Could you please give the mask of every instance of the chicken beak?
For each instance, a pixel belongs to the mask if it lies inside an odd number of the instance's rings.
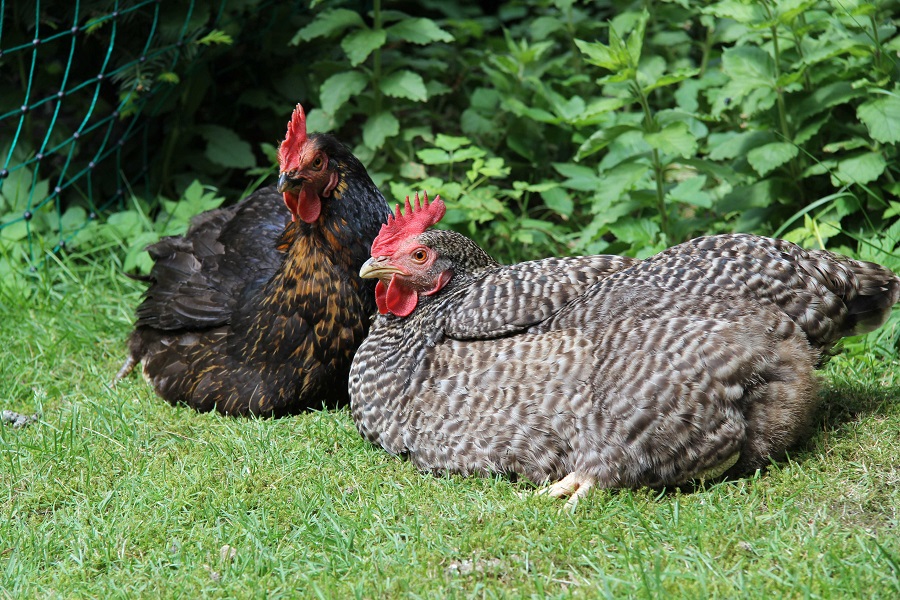
[[[288,182],[289,180],[286,174],[280,172],[277,184],[277,191],[280,193],[284,193],[288,186]]]
[[[359,273],[361,278],[376,278],[385,281],[389,281],[394,274],[406,274],[403,270],[390,263],[390,257],[385,256],[381,257],[373,257],[367,260],[362,266]]]

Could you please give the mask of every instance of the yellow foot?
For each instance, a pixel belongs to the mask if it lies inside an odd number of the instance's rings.
[[[568,497],[564,509],[569,512],[574,512],[578,502],[596,484],[596,477],[584,473],[574,472],[538,492],[538,494],[545,494],[557,498]]]

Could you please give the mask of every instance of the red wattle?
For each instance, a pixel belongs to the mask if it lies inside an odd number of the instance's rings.
[[[388,287],[385,299],[387,309],[396,316],[401,317],[405,317],[412,313],[416,307],[418,302],[418,295],[415,291],[403,288],[399,283],[395,281],[396,275],[393,275]]]
[[[283,192],[284,203],[290,212],[292,221],[296,221],[296,217],[298,210],[299,203],[299,199],[297,195],[289,192]]]
[[[376,305],[380,314],[388,314],[388,310],[386,297],[387,295],[387,289],[383,282],[379,280],[376,285],[375,290]]]
[[[321,200],[315,192],[307,190],[305,184],[301,189],[297,205],[297,209],[295,213],[303,221],[310,224],[316,221],[319,217],[321,210]]]

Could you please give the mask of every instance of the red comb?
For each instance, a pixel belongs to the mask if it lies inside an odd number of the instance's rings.
[[[299,167],[299,162],[301,150],[307,139],[306,123],[306,119],[304,111],[301,105],[297,104],[288,127],[285,139],[280,146],[278,155],[280,171],[285,172]]]
[[[418,191],[415,196],[415,206],[411,204],[409,196],[406,197],[405,208],[405,214],[401,212],[400,204],[396,205],[396,215],[390,215],[386,224],[382,225],[380,232],[373,242],[371,252],[372,256],[388,256],[394,253],[404,239],[422,233],[428,228],[439,222],[446,212],[446,208],[439,195],[429,204],[427,192],[424,193],[424,200],[420,202]]]

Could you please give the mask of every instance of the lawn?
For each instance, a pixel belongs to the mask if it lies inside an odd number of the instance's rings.
[[[81,266],[51,264],[32,291],[0,291],[0,408],[42,416],[29,427],[0,426],[0,597],[199,597],[481,597],[894,598],[900,596],[900,364],[872,351],[873,340],[853,344],[854,356],[836,356],[823,373],[824,403],[811,439],[784,462],[748,478],[711,485],[692,492],[596,491],[572,515],[559,511],[561,502],[531,494],[531,486],[502,479],[434,478],[362,441],[346,409],[273,420],[234,419],[168,406],[134,375],[113,390],[107,385],[124,357],[125,341],[141,286],[119,275],[112,259]]]

